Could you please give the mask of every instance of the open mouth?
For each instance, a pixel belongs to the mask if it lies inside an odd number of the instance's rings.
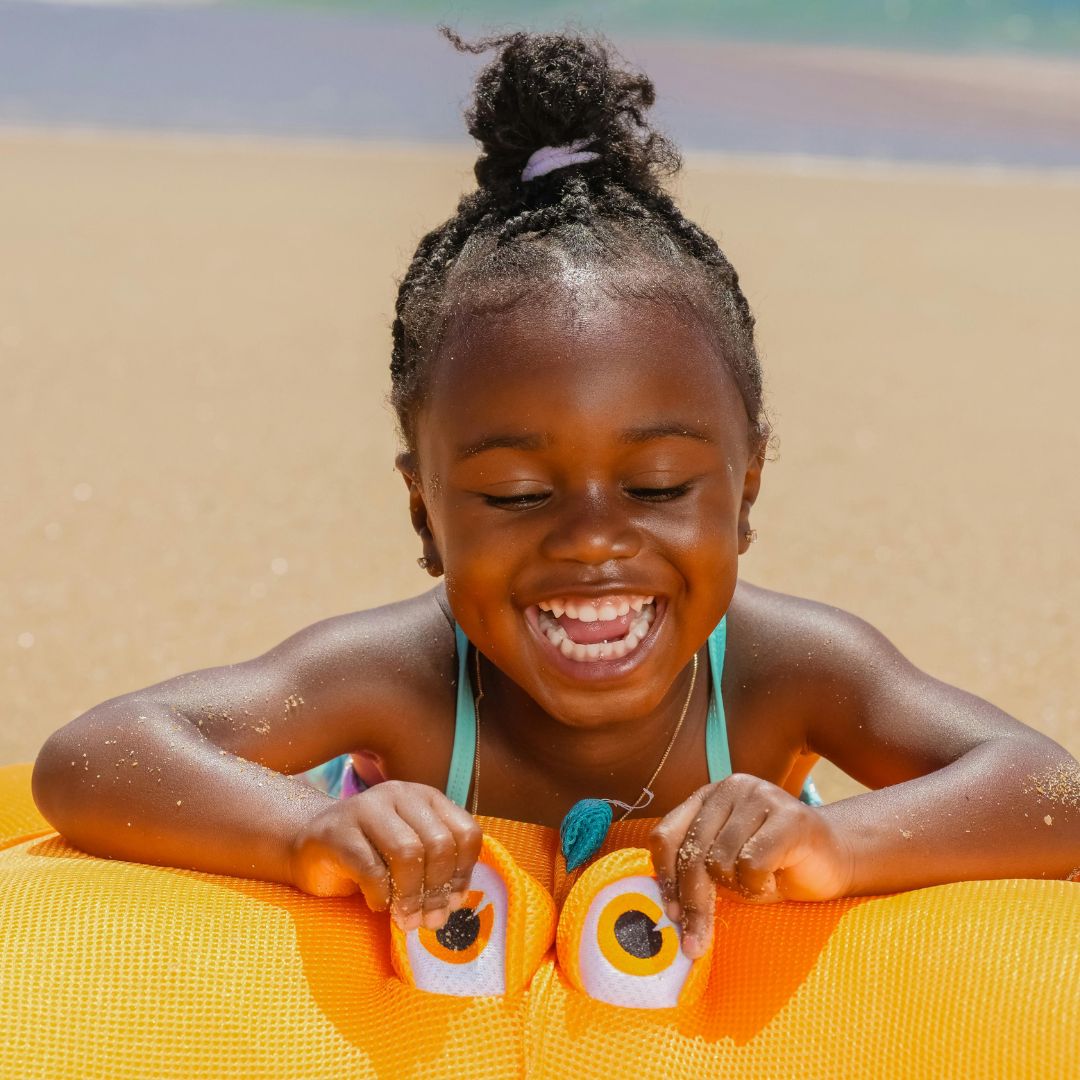
[[[647,637],[657,616],[655,596],[621,594],[593,598],[560,597],[538,602],[535,621],[540,632],[566,659],[580,663],[619,660],[634,652]]]

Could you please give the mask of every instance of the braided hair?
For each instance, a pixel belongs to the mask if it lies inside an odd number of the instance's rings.
[[[563,34],[510,33],[467,43],[446,27],[441,30],[459,51],[478,53],[495,48],[499,54],[478,74],[473,105],[465,112],[469,132],[483,148],[474,170],[479,188],[461,198],[455,215],[422,238],[399,288],[393,331],[391,399],[406,448],[415,451],[416,417],[432,366],[455,319],[506,312],[558,283],[567,266],[603,270],[604,289],[623,299],[669,303],[699,321],[726,362],[740,390],[757,448],[762,451],[770,433],[763,402],[762,374],[754,343],[754,319],[735,271],[713,238],[683,215],[661,184],[682,166],[674,144],[650,127],[644,115],[656,98],[650,79],[617,67],[604,41]],[[565,146],[581,139],[596,156],[524,182],[520,177],[531,155],[542,147]]]

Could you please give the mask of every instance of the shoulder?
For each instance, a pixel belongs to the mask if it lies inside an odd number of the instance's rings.
[[[318,668],[324,667],[353,669],[353,661],[359,658],[369,661],[381,658],[441,672],[455,647],[454,621],[441,585],[419,596],[375,608],[333,616],[306,627],[284,641],[265,656],[290,655]]]
[[[748,691],[763,690],[790,720],[808,725],[857,719],[866,709],[870,698],[889,682],[927,679],[899,653],[886,637],[862,618],[831,605],[770,590],[740,581],[728,613],[728,652],[741,684]]]
[[[312,688],[341,686],[341,697],[371,717],[400,715],[403,708],[422,705],[432,698],[440,700],[447,697],[447,687],[456,680],[454,621],[441,585],[417,597],[368,610],[343,614],[319,621],[291,636],[259,660]]]
[[[823,755],[861,782],[875,788],[919,776],[950,763],[982,741],[995,736],[1018,737],[1028,730],[988,702],[928,675],[905,658],[885,636],[861,618],[832,606],[740,583],[729,609],[729,648],[733,670],[731,678],[758,727],[770,723],[785,731],[788,745],[801,744],[805,752]]]
[[[360,748],[393,755],[418,740],[431,746],[436,758],[452,735],[456,676],[454,625],[441,585],[418,597],[369,610],[339,615],[316,622],[251,660],[190,673],[136,692],[132,697],[157,703],[198,724],[203,734],[222,747],[281,771],[292,772]]]
[[[729,635],[736,647],[750,646],[766,668],[805,669],[844,667],[853,664],[861,668],[867,661],[885,658],[902,659],[886,637],[862,618],[832,605],[767,589],[740,580],[728,612]]]

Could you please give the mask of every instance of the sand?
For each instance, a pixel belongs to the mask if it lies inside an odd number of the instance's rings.
[[[318,618],[407,596],[426,587],[393,460],[396,435],[384,401],[393,288],[422,230],[444,217],[470,179],[471,157],[435,148],[11,132],[0,134],[0,359],[5,527],[0,533],[0,668],[5,706],[0,762],[30,761],[47,734],[101,700],[194,668],[244,660]],[[1080,754],[1078,571],[1080,430],[1074,416],[1080,381],[1076,335],[1080,269],[1080,179],[1075,176],[690,157],[681,187],[689,212],[723,239],[757,313],[779,446],[753,519],[760,538],[743,566],[748,580],[836,604],[868,618],[925,670],[986,697]],[[821,769],[821,786],[831,798],[855,789],[843,776]]]

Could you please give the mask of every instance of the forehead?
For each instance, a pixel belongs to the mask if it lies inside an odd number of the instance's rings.
[[[486,428],[513,428],[545,433],[564,423],[586,423],[594,431],[682,423],[707,430],[712,436],[747,440],[749,426],[741,396],[722,356],[692,311],[661,303],[612,296],[579,280],[574,290],[559,289],[530,302],[527,298],[504,312],[460,317],[449,332],[433,369],[428,395],[418,419],[421,441],[434,430],[469,437]]]

